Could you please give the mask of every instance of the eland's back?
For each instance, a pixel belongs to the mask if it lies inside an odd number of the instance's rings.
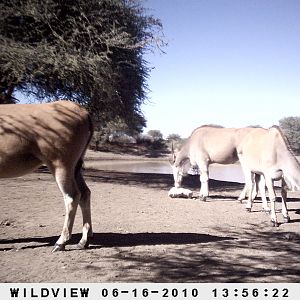
[[[226,128],[210,126],[203,126],[194,130],[189,139],[190,155],[191,160],[196,162],[200,157],[212,163],[228,164],[236,162],[238,158],[236,152],[236,141],[235,137],[236,129],[232,128]]]
[[[43,104],[24,104],[0,105],[0,177],[14,177],[23,175],[33,170],[42,164],[54,165],[59,161],[77,161],[84,151],[89,139],[90,124],[87,111],[71,101],[60,101],[58,102]]]

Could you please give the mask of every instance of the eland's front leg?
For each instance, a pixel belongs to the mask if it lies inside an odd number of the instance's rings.
[[[249,191],[246,206],[246,210],[249,212],[251,212],[253,203],[253,196],[255,193],[256,186],[255,181],[255,179],[251,171],[250,171],[245,172],[244,170],[245,178],[245,185],[248,189]]]
[[[199,194],[199,199],[203,201],[206,201],[206,199],[209,195],[209,190],[208,185],[209,177],[208,166],[202,166],[204,167],[200,168],[200,178],[201,186]]]
[[[238,200],[242,203],[242,200],[246,199],[247,197],[248,192],[249,194],[249,187],[245,184],[243,189],[239,197],[238,196]]]
[[[249,186],[247,182],[244,186],[244,187],[239,197],[238,196],[238,200],[242,203],[242,199],[243,200],[247,199],[248,196],[251,196],[251,199],[254,200],[257,194],[257,188],[255,184],[253,191],[252,189],[252,185]]]

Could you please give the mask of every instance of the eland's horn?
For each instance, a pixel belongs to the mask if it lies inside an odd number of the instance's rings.
[[[174,163],[176,159],[176,155],[175,155],[173,142],[172,141],[171,148],[171,154],[172,154],[171,158],[173,163]]]

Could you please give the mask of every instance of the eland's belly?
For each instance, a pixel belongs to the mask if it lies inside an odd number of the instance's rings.
[[[10,155],[4,154],[6,155],[0,153],[0,178],[9,178],[21,176],[31,172],[37,168],[42,164],[42,162],[31,154],[18,154]]]

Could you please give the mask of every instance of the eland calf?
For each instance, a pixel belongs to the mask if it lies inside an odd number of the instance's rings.
[[[92,230],[90,200],[90,191],[85,182],[82,175],[81,170],[84,155],[93,134],[93,127],[89,114],[85,109],[70,101],[57,101],[57,102],[42,104],[24,104],[0,105],[0,178],[8,178],[21,176],[34,170],[43,164],[47,166],[53,175],[64,198],[66,214],[62,232],[53,250],[54,251],[64,250],[67,242],[71,237],[73,225],[78,204],[80,205],[82,211],[83,221],[83,228],[82,237],[78,245],[81,249],[88,246],[88,240],[93,234]]]

